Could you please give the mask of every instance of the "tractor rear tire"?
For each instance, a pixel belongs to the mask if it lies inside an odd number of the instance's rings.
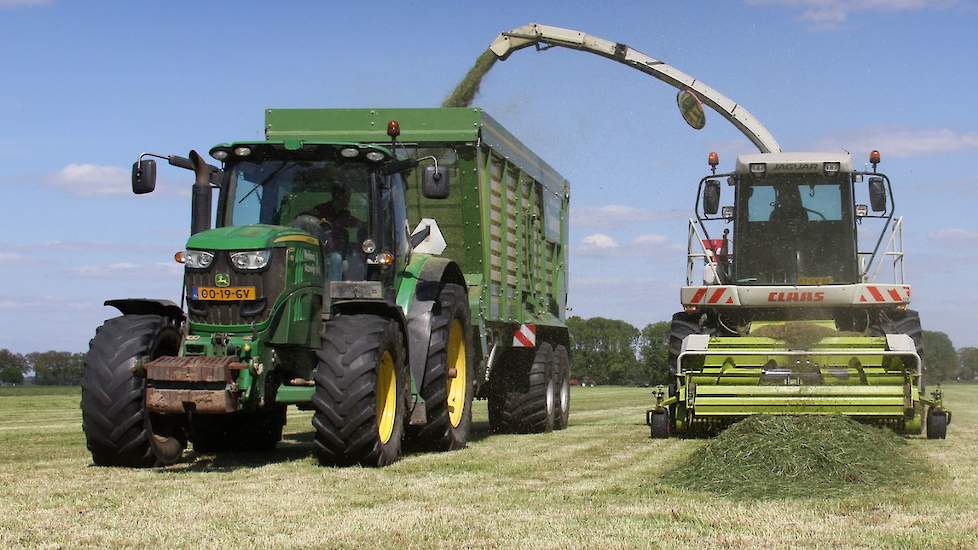
[[[559,344],[554,350],[553,358],[554,366],[554,380],[555,390],[554,404],[555,408],[554,417],[554,430],[562,430],[566,428],[569,422],[570,406],[570,364],[569,355],[566,348]]]
[[[540,433],[553,431],[555,417],[553,361],[553,351],[548,343],[539,343],[535,351],[510,348],[501,359],[498,367],[494,367],[493,379],[490,386],[489,405],[490,431],[497,433]]]
[[[347,465],[358,464],[372,467],[390,465],[400,457],[408,399],[410,395],[410,376],[406,360],[402,333],[394,321],[377,315],[355,314],[339,316],[328,322],[324,331],[321,350],[317,352],[318,363],[315,373],[315,391],[312,402],[315,411],[312,421],[315,431],[315,449],[320,462],[325,465]]]
[[[947,423],[947,414],[942,410],[935,411],[933,410],[929,410],[927,415],[926,424],[926,435],[927,439],[946,439]]]
[[[145,408],[144,391],[145,379],[135,375],[133,371],[138,359],[142,357],[154,358],[164,355],[176,355],[179,351],[181,335],[177,326],[166,317],[154,315],[122,315],[108,320],[98,328],[84,360],[81,403],[83,429],[94,464],[98,466],[152,467],[157,461],[152,448],[152,431],[149,416]]]
[[[472,404],[474,390],[475,364],[472,346],[468,299],[464,288],[456,284],[445,284],[441,289],[431,321],[431,334],[428,346],[425,374],[420,393],[425,405],[426,423],[417,430],[416,439],[422,447],[437,451],[447,451],[461,449],[466,446],[471,426]]]

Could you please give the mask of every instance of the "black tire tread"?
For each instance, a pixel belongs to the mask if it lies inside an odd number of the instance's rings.
[[[108,320],[98,328],[85,357],[81,395],[82,424],[88,448],[97,466],[152,467],[156,461],[150,442],[151,434],[144,403],[144,381],[129,371],[138,357],[151,354],[162,332],[167,327],[164,317],[153,315],[122,315]]]
[[[444,284],[439,294],[436,313],[431,318],[431,331],[424,378],[420,392],[426,408],[426,424],[417,431],[416,438],[423,447],[438,451],[460,450],[466,446],[471,423],[474,365],[467,293],[461,285]],[[452,427],[449,416],[447,380],[448,370],[447,352],[450,324],[456,319],[461,321],[465,335],[468,388],[463,415],[458,427]]]
[[[554,430],[563,430],[568,426],[570,410],[570,398],[568,393],[568,400],[566,409],[564,409],[560,400],[563,384],[567,384],[569,392],[570,368],[570,364],[569,355],[566,347],[562,345],[557,345],[554,349],[553,357],[554,363],[555,396],[554,407]]]
[[[316,385],[312,403],[314,407],[315,448],[320,462],[329,465],[349,465],[358,463],[367,466],[384,466],[399,459],[408,388],[408,375],[401,332],[393,321],[376,315],[356,314],[340,316],[328,322],[324,331],[321,350],[317,351],[318,363],[314,377]],[[390,441],[386,445],[381,442],[377,432],[376,415],[376,368],[384,346],[391,346],[397,371],[399,405],[400,409]]]
[[[489,399],[490,431],[498,433],[541,433],[553,430],[554,420],[553,410],[547,411],[548,386],[553,377],[552,347],[547,343],[539,343],[534,354],[531,350],[509,349],[499,366],[500,370],[495,373],[496,379],[492,382]],[[523,381],[508,379],[509,377],[524,377]],[[532,356],[532,363],[527,359]]]

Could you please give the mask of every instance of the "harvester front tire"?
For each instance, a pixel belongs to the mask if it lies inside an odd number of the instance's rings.
[[[315,431],[315,449],[320,462],[325,465],[341,465],[386,466],[400,458],[409,390],[409,376],[401,331],[394,321],[380,316],[360,314],[339,316],[328,322],[323,334],[322,349],[317,352],[318,362],[315,374],[315,391],[312,402],[315,411],[312,421]]]
[[[669,413],[666,410],[661,412],[653,412],[651,415],[651,437],[654,439],[664,439],[669,437],[671,432],[671,422]]]
[[[555,393],[554,402],[554,424],[553,428],[556,430],[562,430],[566,428],[569,422],[570,406],[570,363],[568,351],[564,346],[560,345],[555,347],[553,356],[554,366],[554,389]]]
[[[471,342],[471,328],[466,290],[458,284],[445,284],[441,289],[431,322],[431,331],[424,378],[420,392],[425,404],[426,424],[419,429],[416,436],[421,446],[436,451],[447,451],[461,449],[466,446],[471,425],[472,405],[474,389],[475,362]]]
[[[490,431],[498,433],[514,432],[519,433],[540,433],[552,431],[554,426],[555,412],[554,396],[553,355],[552,347],[546,343],[540,343],[535,351],[512,348],[506,351],[494,373],[489,396],[489,411]]]
[[[81,402],[83,430],[94,464],[101,466],[134,467],[152,467],[157,461],[152,448],[152,430],[144,399],[144,378],[135,375],[133,371],[138,359],[142,357],[153,358],[163,355],[174,355],[178,354],[181,337],[178,327],[167,318],[155,315],[124,315],[106,321],[96,332],[84,361]]]
[[[927,415],[926,425],[926,437],[929,439],[946,439],[947,423],[947,414],[942,410],[930,410]]]

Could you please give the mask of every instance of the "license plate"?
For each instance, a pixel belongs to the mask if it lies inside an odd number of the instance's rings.
[[[226,287],[222,288],[216,287],[193,287],[191,298],[195,300],[224,301],[231,301],[252,300],[256,300],[256,291],[255,287]]]

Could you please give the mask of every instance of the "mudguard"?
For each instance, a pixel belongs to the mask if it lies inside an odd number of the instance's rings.
[[[185,315],[182,309],[174,302],[167,300],[139,298],[129,298],[127,299],[120,299],[108,300],[103,303],[106,306],[114,307],[124,315],[158,315],[170,318],[174,320],[178,323],[183,322]]]
[[[409,300],[399,294],[398,301],[406,311],[407,333],[409,344],[409,364],[412,376],[419,388],[423,385],[428,347],[431,335],[431,315],[442,285],[446,283],[454,283],[466,288],[464,278],[458,265],[451,260],[438,257],[422,256],[415,259],[407,269],[415,278],[414,288]]]

